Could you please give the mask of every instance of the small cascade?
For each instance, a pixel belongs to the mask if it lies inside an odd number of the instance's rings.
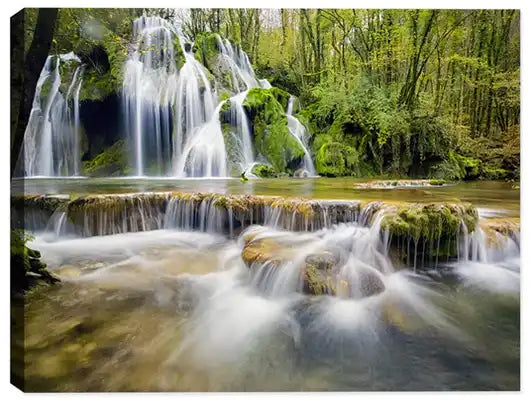
[[[80,130],[79,107],[79,94],[82,84],[82,76],[83,68],[78,57],[72,53],[55,56],[48,56],[37,83],[31,112],[24,136],[22,151],[17,167],[17,175],[31,177],[38,176],[55,177],[78,176],[80,172]]]
[[[289,99],[288,105],[286,113],[288,121],[289,130],[291,134],[300,144],[304,151],[304,155],[302,167],[307,173],[310,176],[315,176],[316,173],[313,161],[310,153],[308,149],[309,136],[307,131],[305,127],[297,118],[292,115],[293,111],[294,98],[292,95]]]

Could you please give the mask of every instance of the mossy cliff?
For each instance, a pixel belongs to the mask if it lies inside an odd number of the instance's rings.
[[[287,172],[292,173],[300,164],[304,156],[304,151],[300,144],[290,133],[288,127],[288,123],[284,108],[278,101],[272,89],[266,89],[254,88],[249,91],[243,104],[249,116],[253,132],[255,149],[256,153],[262,155],[274,168],[277,172]]]

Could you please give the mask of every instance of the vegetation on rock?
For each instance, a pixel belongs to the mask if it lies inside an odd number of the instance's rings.
[[[33,239],[32,235],[20,229],[11,229],[11,290],[12,294],[19,293],[29,289],[39,281],[52,284],[60,281],[46,269],[46,265],[39,260],[41,256],[40,252],[32,249],[27,246],[27,242]]]
[[[323,144],[317,153],[315,165],[317,171],[320,175],[333,177],[350,175],[353,176],[358,176],[359,172],[359,158],[355,149],[349,146],[335,142]]]
[[[109,176],[120,176],[127,175],[129,171],[129,160],[127,154],[127,146],[125,140],[119,140],[110,147],[105,149],[102,153],[98,154],[95,158],[83,163],[83,170],[85,175],[94,177]]]
[[[290,134],[286,115],[282,106],[277,100],[272,90],[268,89],[253,88],[249,91],[243,104],[249,115],[251,121],[254,138],[255,149],[257,153],[262,155],[278,172],[293,172],[300,163],[304,155],[304,151],[297,140]]]
[[[262,164],[257,164],[252,168],[251,173],[261,178],[274,178],[279,176],[279,173],[272,167],[268,165]]]

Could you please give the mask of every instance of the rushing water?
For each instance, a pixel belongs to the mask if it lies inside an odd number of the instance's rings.
[[[72,53],[55,56],[48,56],[38,80],[27,127],[25,131],[21,154],[18,161],[16,174],[23,176],[45,176],[49,177],[76,176],[80,175],[80,129],[79,106],[79,94],[82,83],[82,74],[83,68],[78,57]],[[66,64],[66,69],[74,72],[68,77],[61,76],[62,64]],[[60,92],[61,84],[66,85],[65,93]],[[70,81],[61,82],[65,79],[70,79]],[[69,68],[73,63],[74,67]]]
[[[27,390],[62,391],[95,391],[356,390],[518,390],[520,348],[519,335],[520,267],[518,238],[499,236],[492,245],[480,229],[468,236],[463,230],[459,243],[459,260],[427,263],[414,274],[411,269],[400,269],[388,250],[388,237],[381,234],[378,222],[384,211],[379,211],[368,225],[367,208],[347,218],[348,223],[332,224],[314,231],[290,232],[287,218],[272,215],[260,226],[251,226],[236,237],[193,231],[194,224],[173,223],[186,220],[185,208],[170,205],[159,230],[83,238],[73,235],[57,237],[54,232],[39,232],[31,246],[40,250],[47,266],[63,280],[58,286],[37,289],[28,295],[25,316],[25,374]],[[300,276],[308,256],[329,253],[339,260],[336,272],[340,283],[336,296],[314,296],[305,294]],[[439,200],[455,197],[458,193],[469,199],[484,198],[481,219],[503,214],[512,194],[514,205],[518,190],[506,190],[501,183],[481,186],[463,185],[435,189]],[[245,264],[240,254],[248,241],[270,240],[279,244],[280,264]],[[386,191],[402,197],[409,188]],[[332,182],[314,180],[325,188]],[[215,215],[211,215],[205,223],[215,224]],[[417,201],[422,189],[415,189]]]
[[[125,124],[132,147],[131,156],[135,176],[220,177],[236,175],[251,168],[254,162],[254,153],[250,123],[242,104],[249,89],[259,87],[270,88],[267,81],[257,80],[247,55],[239,47],[235,47],[227,40],[217,36],[218,54],[218,67],[231,76],[231,86],[224,88],[221,84],[210,79],[211,74],[195,57],[191,50],[192,46],[182,34],[179,27],[161,18],[143,16],[133,22],[134,50],[130,54],[125,66],[123,89]],[[302,124],[288,111],[290,131],[305,149],[304,167],[313,175],[314,171],[307,146],[306,131]],[[228,154],[226,141],[221,128],[219,113],[225,101],[230,101],[230,137],[236,146]],[[178,69],[175,60],[175,54],[181,50],[186,62]],[[228,99],[219,103],[218,94],[222,89],[233,95]]]

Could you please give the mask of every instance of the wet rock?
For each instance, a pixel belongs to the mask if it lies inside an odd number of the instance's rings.
[[[313,267],[317,269],[326,271],[331,270],[334,266],[338,264],[339,260],[337,256],[330,252],[326,251],[321,253],[311,254],[306,257],[305,260],[306,265]]]
[[[519,244],[519,239],[521,228],[521,222],[519,218],[486,218],[481,221],[480,226],[484,231],[488,241],[488,245],[492,247],[498,247],[501,245],[498,241],[498,234],[509,237]]]
[[[367,297],[377,295],[385,290],[385,285],[380,277],[376,272],[371,270],[367,268],[360,269],[358,277],[359,281],[359,295],[362,297]]]
[[[303,292],[307,294],[316,295],[337,295],[336,278],[333,272],[333,268],[336,264],[336,258],[330,253],[323,253],[321,254],[313,254],[306,257],[306,262],[302,273],[303,285]]]
[[[432,203],[428,204],[410,203],[387,204],[383,209],[384,214],[381,221],[381,230],[389,232],[391,239],[391,252],[397,249],[401,258],[409,267],[419,260],[427,260],[442,257],[448,259],[457,257],[457,239],[464,230],[470,233],[476,229],[478,221],[478,213],[476,208],[467,203]]]
[[[253,238],[249,239],[245,239],[246,243],[242,252],[242,258],[246,265],[250,267],[255,264],[263,264],[267,263],[271,266],[277,266],[287,259],[282,256],[281,252],[285,253],[277,242],[271,238],[265,238],[257,239]]]

